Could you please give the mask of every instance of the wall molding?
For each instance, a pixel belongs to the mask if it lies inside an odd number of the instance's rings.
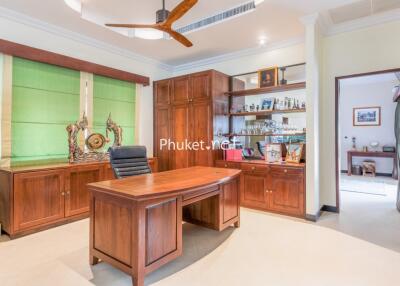
[[[324,36],[331,36],[335,35],[349,32],[362,29],[394,21],[400,20],[400,9],[395,9],[390,11],[380,13],[366,17],[357,19],[339,24],[333,24],[328,15],[322,14],[323,21],[322,21],[325,25]]]
[[[6,8],[0,7],[0,17],[22,24],[26,25],[30,27],[36,28],[49,33],[76,41],[93,47],[98,48],[117,55],[125,57],[147,64],[154,65],[159,68],[172,73],[173,67],[169,65],[151,58],[133,52],[95,39],[60,27],[37,19],[31,17],[14,11]]]
[[[260,54],[276,50],[286,48],[304,43],[305,40],[304,37],[296,37],[285,41],[268,44],[264,47],[259,47],[246,49],[220,55],[208,58],[190,62],[183,64],[174,66],[173,71],[176,73],[181,72],[195,68],[203,67],[208,65],[215,64],[222,62],[239,58],[253,55]]]

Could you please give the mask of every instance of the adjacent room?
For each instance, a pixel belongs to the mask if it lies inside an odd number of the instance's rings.
[[[91,0],[0,0],[0,285],[119,286],[305,285],[398,286],[400,263],[400,186],[398,173],[400,156],[400,1],[396,0]]]

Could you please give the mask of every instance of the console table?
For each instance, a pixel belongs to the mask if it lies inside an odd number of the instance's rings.
[[[100,259],[116,267],[132,276],[133,286],[144,286],[144,276],[180,256],[182,252],[182,220],[220,231],[232,225],[239,228],[240,218],[240,170],[205,167],[194,167],[182,169],[90,184],[87,186],[91,196],[90,207],[90,263],[93,265],[98,263]]]
[[[353,157],[365,157],[386,158],[392,158],[393,160],[393,167],[392,176],[394,179],[398,179],[398,168],[397,153],[393,152],[370,151],[366,152],[362,151],[350,150],[352,151],[348,151],[347,157],[348,169],[348,176],[352,176],[352,165]]]

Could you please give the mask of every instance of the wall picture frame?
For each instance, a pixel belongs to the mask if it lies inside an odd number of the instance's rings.
[[[278,67],[271,67],[273,68],[262,69],[264,70],[259,70],[258,73],[259,86],[260,88],[265,87],[273,87],[278,85]]]
[[[262,110],[271,111],[274,109],[275,99],[276,98],[266,98],[262,100],[261,105]]]
[[[271,163],[281,162],[282,160],[282,144],[266,144],[265,147],[265,158],[266,162]]]
[[[286,162],[291,163],[299,163],[303,156],[303,151],[304,145],[305,144],[301,143],[292,144],[294,143],[290,144],[289,145],[287,148],[286,158]]]
[[[353,126],[358,127],[379,126],[381,126],[381,107],[377,106],[372,106],[374,107],[359,107],[353,108]]]

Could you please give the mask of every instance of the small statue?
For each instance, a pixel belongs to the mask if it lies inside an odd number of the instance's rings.
[[[106,131],[106,139],[108,143],[110,140],[108,134],[109,136],[109,132],[113,132],[114,134],[114,140],[113,147],[121,146],[122,144],[122,130],[121,126],[117,125],[111,118],[111,112],[106,123],[107,124]]]
[[[79,131],[83,131],[82,132],[86,129],[88,125],[88,121],[86,116],[85,113],[84,113],[81,121],[77,121],[76,123],[68,125],[66,129],[68,133],[69,151],[69,161],[70,163],[74,162],[76,158],[83,155],[84,153],[78,144],[78,135]]]

